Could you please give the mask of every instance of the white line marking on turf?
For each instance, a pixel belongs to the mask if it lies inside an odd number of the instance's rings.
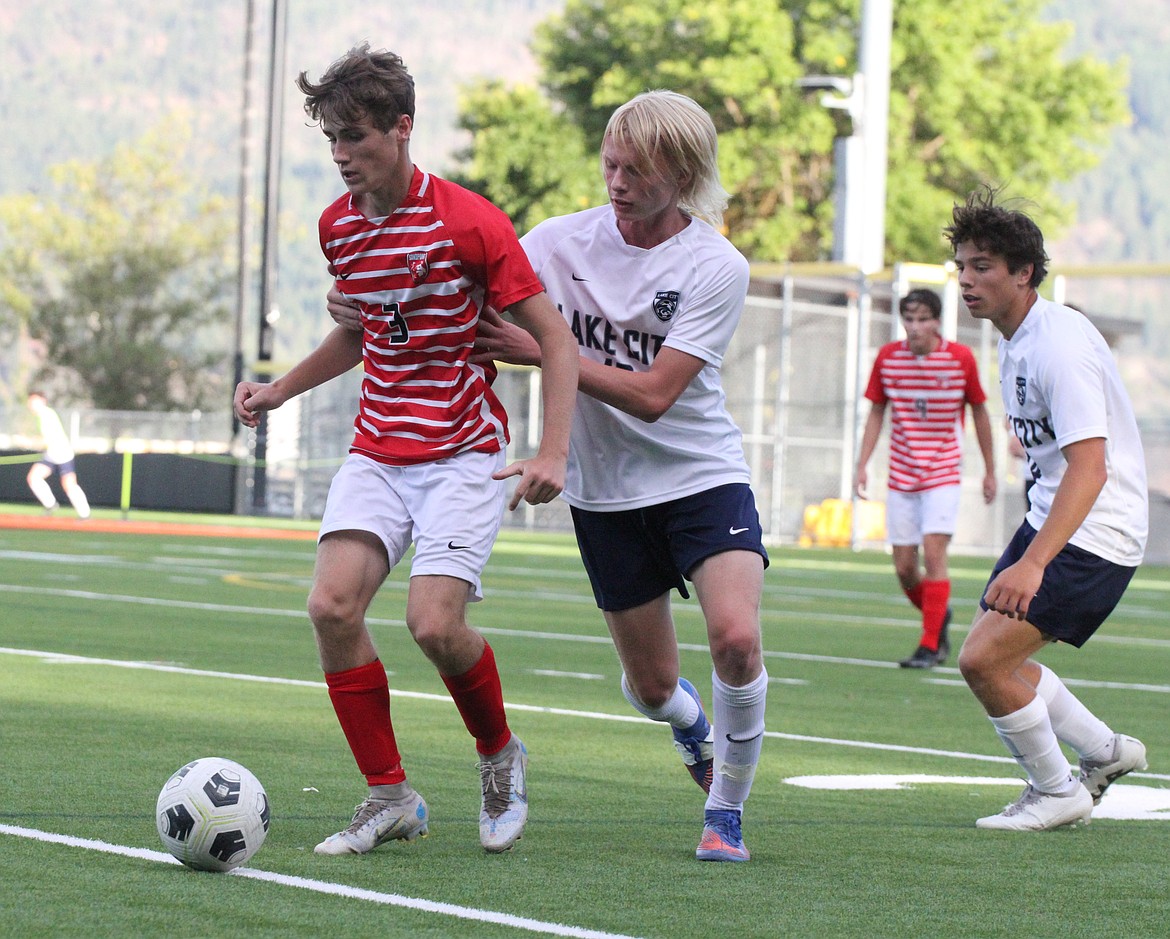
[[[1061,681],[1067,686],[1112,689],[1132,691],[1142,691],[1154,693],[1170,693],[1170,687],[1163,685],[1154,685],[1138,683],[1128,683],[1061,677]],[[924,681],[933,684],[948,686],[967,687],[966,682],[961,679],[931,678],[925,678]],[[957,673],[958,669],[944,669]]]
[[[0,592],[59,596],[78,599],[197,610],[209,612],[262,616],[281,616],[301,620],[309,618],[305,609],[281,609],[113,594],[105,594],[88,591],[0,583]],[[609,645],[612,641],[608,635],[588,635],[477,626],[477,631],[489,635],[602,645]],[[764,650],[765,658],[889,669],[899,668],[897,662],[817,654]],[[1163,693],[1170,693],[1170,686],[1099,682],[1064,678],[1065,683],[1085,687],[1102,687]],[[1111,642],[1120,645],[1137,646],[1170,647],[1170,640],[1146,639],[1138,637],[1094,636],[1095,643]],[[367,616],[368,624],[405,628],[405,620]],[[680,643],[679,648],[684,651],[709,652],[706,644]],[[935,668],[934,674],[959,674],[955,668]]]
[[[584,680],[603,680],[607,677],[601,674],[555,670],[549,669],[527,669],[530,674],[547,677],[562,677],[579,679]]]
[[[1022,782],[1020,778],[956,776],[917,774],[888,775],[884,774],[864,775],[820,775],[792,777],[783,780],[788,784],[810,789],[842,791],[873,790],[906,790],[916,785],[951,784],[985,786],[1008,785],[1018,788]],[[1170,790],[1143,786],[1115,783],[1107,791],[1092,812],[1093,819],[1170,821]]]
[[[542,921],[510,914],[380,892],[334,883],[247,868],[237,868],[228,875],[237,876],[315,892],[454,917],[475,922],[488,923],[549,935],[585,939],[636,939],[631,936]],[[14,826],[0,824],[0,833],[48,843],[52,843],[131,858],[181,866],[175,858],[165,852],[119,845]]]
[[[42,659],[48,663],[97,665],[262,683],[322,689],[328,688],[324,682],[196,669],[168,664],[96,658],[45,651],[0,647],[0,654],[16,655]],[[1014,758],[931,748],[769,731],[764,731],[766,738],[884,751],[917,754],[994,763],[1015,764]],[[586,711],[555,707],[505,702],[508,711],[651,725],[656,723],[640,715]],[[449,695],[411,691],[391,688],[396,697],[452,704]],[[1134,772],[1133,777],[1170,780],[1170,775]]]

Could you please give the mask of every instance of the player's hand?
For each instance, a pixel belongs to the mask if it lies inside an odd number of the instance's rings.
[[[1025,557],[1001,571],[989,584],[983,598],[989,609],[1014,619],[1026,620],[1029,606],[1040,587],[1044,573],[1043,568],[1029,561]]]
[[[273,384],[251,381],[239,382],[233,397],[233,409],[236,416],[243,425],[252,428],[258,426],[261,412],[273,410],[285,403],[283,398]]]
[[[361,331],[360,304],[355,300],[342,293],[335,284],[330,289],[327,295],[327,309],[331,317],[337,325],[355,331]]]
[[[493,479],[504,480],[514,476],[521,476],[520,480],[508,504],[509,510],[515,510],[522,500],[532,505],[543,504],[553,501],[564,489],[565,467],[565,459],[556,460],[538,455],[530,459],[517,461],[493,474]]]
[[[867,470],[863,467],[857,470],[854,489],[857,496],[863,499],[867,499]]]
[[[498,361],[516,365],[540,366],[541,361],[540,348],[534,337],[518,325],[504,319],[495,310],[485,307],[480,316],[474,348],[470,360],[475,363]]]
[[[991,504],[995,499],[997,491],[997,479],[994,473],[987,473],[983,479],[982,488],[985,504]]]

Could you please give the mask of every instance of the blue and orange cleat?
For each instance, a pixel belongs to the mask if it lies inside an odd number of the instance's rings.
[[[750,859],[750,854],[743,841],[741,830],[741,812],[734,810],[706,810],[704,814],[705,825],[701,840],[696,851],[697,859],[707,861],[745,862]]]
[[[690,681],[684,678],[679,678],[679,686],[694,699],[699,707],[699,718],[690,728],[672,728],[674,744],[680,755],[686,768],[694,780],[706,794],[710,792],[713,775],[713,729],[703,709],[698,692]]]

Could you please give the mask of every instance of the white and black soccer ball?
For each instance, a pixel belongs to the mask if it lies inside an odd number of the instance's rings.
[[[156,805],[157,830],[166,849],[187,867],[203,871],[229,871],[247,862],[263,844],[269,827],[270,813],[266,791],[254,774],[237,762],[225,758],[208,757],[192,761],[175,772],[162,787]]]

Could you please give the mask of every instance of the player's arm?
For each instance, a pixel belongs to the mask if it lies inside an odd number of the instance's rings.
[[[612,367],[584,358],[580,358],[578,386],[580,391],[649,423],[656,421],[672,406],[705,364],[704,360],[673,348],[662,347],[648,371],[638,372]],[[521,365],[544,366],[540,350],[534,340],[514,325],[487,311],[481,318],[474,359],[480,361],[490,359]]]
[[[982,486],[983,495],[985,503],[989,504],[994,501],[997,490],[997,483],[990,416],[985,403],[971,405],[973,422],[977,440],[983,459],[985,470]]]
[[[260,412],[274,410],[293,397],[343,374],[362,361],[362,334],[337,325],[325,338],[318,347],[284,375],[269,383],[246,381],[237,386],[233,399],[233,406],[236,416],[245,426],[254,427],[259,424]]]
[[[542,291],[510,306],[507,312],[535,343],[543,374],[541,383],[543,412],[541,439],[537,454],[531,459],[514,463],[496,475],[498,479],[520,474],[521,480],[508,507],[514,509],[522,498],[530,504],[548,503],[563,491],[569,446],[569,439],[578,381],[579,359],[576,341],[561,315],[546,294]]]
[[[855,493],[862,498],[867,498],[867,489],[868,479],[867,468],[878,441],[882,428],[886,406],[885,402],[871,402],[871,407],[867,417],[859,447],[858,459],[855,475]]]
[[[636,372],[607,365],[582,358],[579,384],[580,390],[594,398],[625,412],[647,423],[653,423],[665,414],[706,364],[704,360],[680,350],[664,346],[659,351],[647,372]]]
[[[989,607],[1014,618],[1025,619],[1029,603],[1039,589],[1046,566],[1065,546],[1084,521],[1107,481],[1106,444],[1104,437],[1082,439],[1061,449],[1068,465],[1055,494],[1049,514],[1032,542],[1019,561],[1003,570],[989,585],[983,598]]]

